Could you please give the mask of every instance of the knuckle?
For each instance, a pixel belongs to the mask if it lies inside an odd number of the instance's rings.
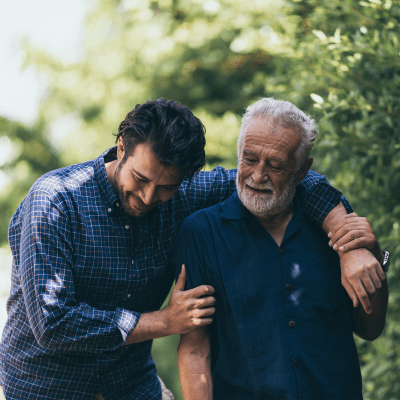
[[[368,301],[368,295],[365,291],[362,293],[358,294],[358,295],[360,299],[364,304],[364,302],[367,303]]]

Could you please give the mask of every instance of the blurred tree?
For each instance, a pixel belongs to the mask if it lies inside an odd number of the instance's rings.
[[[0,214],[0,247],[5,246],[7,242],[7,232],[10,219],[18,206],[25,196],[36,179],[50,170],[58,168],[62,166],[57,152],[47,139],[43,133],[43,124],[39,123],[31,128],[26,127],[16,122],[0,117],[0,146],[1,150],[0,171],[0,208],[2,211]]]
[[[302,17],[297,28],[302,31],[296,47],[302,56],[296,69],[302,71],[308,82],[307,86],[315,107],[324,113],[320,123],[321,136],[318,141],[317,159],[318,171],[323,172],[346,194],[357,212],[368,217],[383,248],[390,250],[392,263],[388,276],[390,295],[386,327],[382,336],[373,343],[357,340],[363,375],[365,399],[393,400],[400,398],[400,343],[399,339],[400,291],[400,144],[400,55],[399,51],[400,3],[396,1],[377,0],[361,1],[320,1],[309,0],[294,2],[293,13]]]

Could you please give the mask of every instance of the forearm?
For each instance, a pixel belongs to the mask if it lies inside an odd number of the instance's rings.
[[[184,400],[213,400],[213,389],[211,373],[211,352],[209,340],[208,331],[204,329],[200,329],[185,335],[181,335],[181,340],[178,349],[177,354],[180,377],[183,397]]]
[[[134,330],[130,334],[127,338],[124,344],[127,345],[144,341],[151,340],[157,338],[168,336],[172,334],[169,330],[168,324],[166,319],[164,310],[159,310],[161,311],[157,311],[141,314],[141,315],[137,324]]]
[[[355,326],[354,329],[354,333],[365,340],[372,341],[379,337],[383,330],[385,325],[386,314],[388,301],[388,287],[387,280],[382,281],[382,287],[373,294],[369,296],[369,299],[371,304],[372,312],[369,314],[366,313],[361,305],[353,309],[353,314]]]
[[[211,361],[209,357],[205,358],[180,350],[182,351],[178,351],[178,364],[179,368],[183,399],[186,400],[213,400],[212,387],[212,382],[210,361]]]
[[[335,232],[343,225],[345,218],[347,214],[346,210],[342,203],[340,202],[339,204],[330,211],[324,220],[322,224],[322,227],[324,231],[328,234],[330,232],[334,233]]]

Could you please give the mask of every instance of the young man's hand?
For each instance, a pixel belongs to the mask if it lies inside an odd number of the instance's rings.
[[[162,311],[166,317],[167,330],[170,335],[175,334],[184,334],[196,328],[207,325],[212,324],[212,317],[215,312],[215,306],[216,300],[212,295],[216,292],[213,287],[208,285],[204,285],[185,291],[186,277],[185,268],[183,264],[182,269],[172,293],[168,305]]]
[[[359,217],[355,212],[350,214],[346,215],[342,226],[334,232],[327,233],[330,238],[329,245],[333,247],[334,250],[345,252],[359,248],[365,248],[369,250],[381,264],[383,261],[383,253],[367,218],[363,217]]]

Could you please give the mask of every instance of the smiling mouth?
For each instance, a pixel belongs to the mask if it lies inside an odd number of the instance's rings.
[[[260,189],[249,186],[246,187],[250,188],[253,191],[260,193],[265,193],[263,194],[269,193],[273,194],[273,190],[271,189]]]

